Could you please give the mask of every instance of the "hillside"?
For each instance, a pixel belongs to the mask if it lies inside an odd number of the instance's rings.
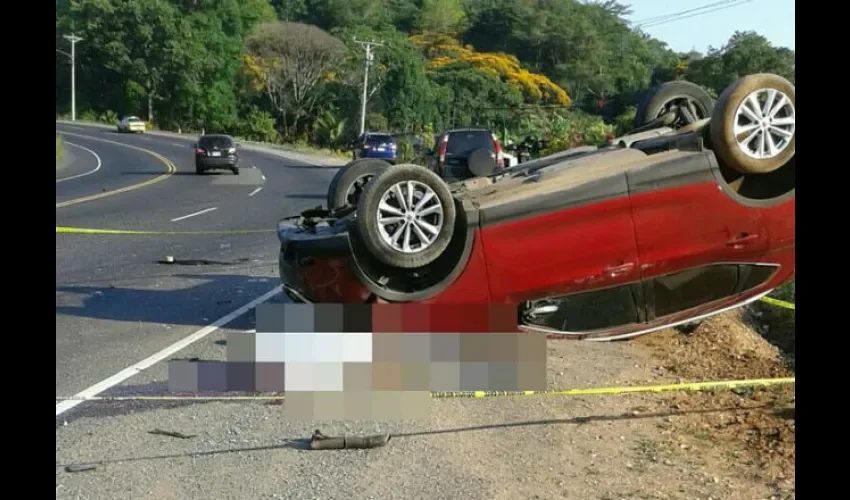
[[[612,1],[585,3],[572,0],[176,0],[156,2],[134,0],[57,0],[56,45],[64,52],[68,43],[62,36],[74,32],[84,40],[77,44],[77,110],[80,118],[113,122],[119,114],[133,114],[146,118],[161,129],[223,131],[264,142],[306,142],[338,148],[359,131],[365,52],[361,41],[378,41],[369,70],[367,129],[426,134],[450,126],[487,125],[509,137],[544,135],[565,138],[564,145],[594,140],[628,124],[632,106],[642,90],[659,81],[683,77],[717,91],[744,73],[772,72],[794,79],[794,51],[773,47],[755,32],[733,33],[726,46],[705,54],[675,54],[665,44],[626,24],[627,7]],[[70,109],[69,59],[57,51],[56,115],[65,115]]]

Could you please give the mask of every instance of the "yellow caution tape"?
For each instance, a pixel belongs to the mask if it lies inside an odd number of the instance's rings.
[[[57,209],[84,202],[91,201],[118,194],[134,190],[160,182],[170,177],[177,169],[173,163],[162,155],[146,149],[119,142],[94,137],[87,135],[73,133],[60,130],[59,134],[81,137],[91,140],[103,142],[143,152],[154,157],[166,166],[166,172],[158,176],[143,182],[127,186],[120,188],[62,202],[56,204]]]
[[[789,309],[795,310],[795,304],[784,301],[777,299],[765,296],[760,299],[760,300],[770,304]]]
[[[114,235],[158,235],[221,234],[242,234],[275,232],[275,229],[260,229],[238,230],[199,230],[193,231],[189,230],[177,231],[153,231],[131,230],[101,229],[84,228],[57,226],[56,233],[73,234],[91,234]]]
[[[432,392],[431,398],[482,398],[512,396],[577,396],[600,395],[616,395],[629,393],[664,392],[699,392],[723,389],[733,389],[747,387],[761,387],[791,384],[795,383],[795,376],[786,378],[777,378],[703,382],[640,386],[578,389],[554,389],[543,391],[466,391]],[[184,401],[190,400],[201,401],[228,401],[283,400],[286,396],[93,396],[91,397],[56,397],[57,401]]]

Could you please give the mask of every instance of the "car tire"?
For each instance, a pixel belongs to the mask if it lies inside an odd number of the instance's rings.
[[[742,174],[762,174],[771,172],[785,165],[795,154],[796,129],[795,122],[795,86],[783,77],[771,74],[753,74],[741,78],[723,91],[717,101],[710,126],[711,146],[720,161],[726,166]],[[764,139],[769,139],[776,151],[760,151]],[[740,125],[741,119],[746,119],[753,128]],[[770,100],[771,109],[766,113],[767,100]],[[760,101],[764,96],[765,102]]]
[[[383,263],[396,268],[411,269],[425,266],[433,262],[446,250],[454,234],[456,213],[455,201],[447,184],[438,176],[426,168],[411,164],[403,164],[386,170],[370,180],[358,201],[356,225],[364,245],[375,258]],[[385,210],[378,207],[383,204],[388,204],[403,207],[409,203],[405,200],[409,193],[404,188],[414,186],[414,196],[419,195],[414,204],[426,196],[431,200],[422,208],[428,210],[436,210],[425,215],[427,224],[437,229],[436,235],[430,232],[432,238],[424,248],[415,248],[404,251],[397,242],[391,245],[391,235],[402,229],[401,237],[405,236],[404,225],[410,228],[410,236],[417,243],[421,242],[417,234],[427,231],[421,226],[402,221],[392,224],[379,224],[379,216],[391,215]],[[405,199],[400,201],[396,196],[399,191]],[[421,220],[414,217],[408,221]]]
[[[469,155],[467,163],[469,171],[473,177],[485,177],[495,172],[496,166],[496,161],[492,152],[486,148],[481,148],[474,151]]]
[[[233,174],[234,175],[239,175],[239,169],[240,168],[236,167],[229,168]]]
[[[386,161],[374,159],[363,159],[350,162],[338,170],[330,183],[327,195],[328,210],[334,210],[349,206],[355,206],[366,184],[369,180],[392,166]],[[352,186],[356,189],[355,193],[349,193]],[[360,186],[355,185],[361,181],[365,181]]]
[[[672,128],[678,128],[698,120],[709,118],[714,108],[714,102],[708,91],[696,84],[681,79],[663,83],[652,88],[640,103],[636,112],[634,123],[635,128],[645,127],[665,113],[671,106],[687,102],[697,113],[691,122],[685,121],[678,117]]]

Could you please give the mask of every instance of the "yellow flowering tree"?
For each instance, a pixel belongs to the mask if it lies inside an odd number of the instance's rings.
[[[521,92],[527,103],[568,106],[571,101],[566,91],[544,75],[531,72],[524,68],[515,56],[499,52],[477,52],[470,46],[465,46],[449,35],[438,33],[429,33],[411,36],[411,41],[420,48],[429,60],[429,66],[433,71],[455,64],[467,64],[502,80]]]

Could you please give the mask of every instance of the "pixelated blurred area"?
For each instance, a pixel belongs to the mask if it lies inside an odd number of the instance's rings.
[[[419,418],[426,414],[431,392],[478,391],[540,391],[546,389],[546,336],[516,332],[515,310],[502,306],[465,307],[394,304],[329,305],[293,304],[265,304],[257,309],[256,332],[229,332],[227,339],[227,361],[173,360],[169,363],[169,391],[183,393],[225,392],[230,393],[285,393],[285,407],[296,419],[380,419]]]

